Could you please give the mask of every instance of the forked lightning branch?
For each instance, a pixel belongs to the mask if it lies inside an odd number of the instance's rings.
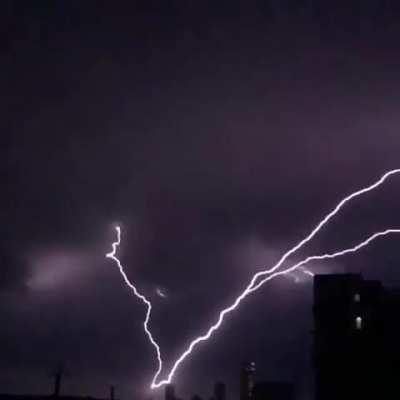
[[[400,233],[400,229],[392,228],[373,233],[362,241],[347,248],[331,253],[310,256],[301,261],[294,264],[289,267],[281,268],[288,258],[293,255],[301,248],[314,238],[320,230],[328,224],[331,219],[339,213],[344,206],[352,200],[377,188],[385,182],[389,177],[400,173],[400,169],[395,169],[387,172],[372,184],[352,193],[344,198],[328,213],[323,218],[311,231],[308,235],[285,253],[274,266],[256,273],[245,288],[235,299],[233,303],[220,311],[214,323],[200,335],[194,338],[174,362],[171,369],[166,373],[164,379],[159,379],[160,374],[163,372],[163,365],[160,347],[150,331],[149,325],[152,308],[150,300],[144,296],[128,278],[120,261],[117,255],[117,249],[121,242],[121,229],[118,225],[116,228],[117,239],[112,245],[112,251],[106,254],[106,257],[111,259],[115,262],[126,285],[133,291],[134,295],[142,301],[146,307],[146,312],[143,324],[144,330],[150,342],[155,349],[157,360],[157,368],[150,385],[152,389],[158,388],[164,385],[171,383],[176,373],[182,364],[184,360],[190,356],[200,343],[204,342],[210,339],[220,327],[228,314],[232,313],[248,295],[259,289],[262,285],[278,276],[289,274],[299,268],[304,272],[312,275],[312,273],[303,267],[308,263],[314,261],[320,261],[334,258],[357,252],[378,238],[397,233]]]

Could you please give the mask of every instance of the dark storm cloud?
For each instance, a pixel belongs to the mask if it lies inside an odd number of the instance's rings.
[[[165,360],[169,364],[195,333],[206,328],[218,310],[234,297],[258,266],[272,264],[282,252],[302,237],[343,195],[373,181],[386,169],[399,167],[398,57],[394,2],[388,2],[377,14],[374,1],[352,10],[318,4],[313,8],[306,2],[291,2],[270,2],[268,6],[227,4],[221,6],[143,3],[128,7],[47,2],[28,7],[10,2],[4,8],[5,43],[2,81],[1,236],[1,324],[0,391],[47,391],[49,371],[62,359],[70,371],[65,391],[103,395],[112,380],[125,398],[134,393],[143,397],[154,367],[154,355],[142,332],[143,308],[123,285],[115,266],[103,257],[114,237],[113,224],[117,222],[124,226],[121,253],[130,277],[156,302],[152,328],[165,349]],[[307,281],[297,285],[291,279],[281,279],[250,297],[210,343],[202,346],[180,371],[177,383],[186,394],[195,390],[205,394],[213,378],[225,378],[234,389],[239,361],[254,356],[265,377],[285,377],[307,387],[302,371],[309,365],[311,286]],[[378,192],[359,200],[300,254],[338,249],[361,240],[375,229],[400,226],[397,207],[400,179],[396,176]],[[387,239],[359,255],[325,265],[328,270],[362,270],[391,284],[398,283],[396,239]],[[167,290],[168,299],[158,298],[153,290],[159,286]]]

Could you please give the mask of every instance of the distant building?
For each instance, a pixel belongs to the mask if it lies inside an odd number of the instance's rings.
[[[251,400],[252,398],[254,384],[255,366],[255,362],[246,363],[248,362],[242,364],[240,379],[240,400]]]
[[[386,399],[399,397],[398,377],[400,376],[400,348],[397,343],[400,333],[399,315],[400,311],[400,293],[386,289],[377,281],[364,280],[360,274],[335,274],[333,275],[317,275],[314,279],[314,360],[315,371],[316,400],[327,400]]]
[[[214,386],[214,396],[213,396],[215,400],[226,400],[226,385],[222,382],[216,382]]]
[[[262,381],[255,384],[253,392],[253,400],[294,400],[294,387],[293,383],[287,382]]]
[[[167,384],[165,388],[165,400],[176,400],[175,390],[174,385],[170,384]]]

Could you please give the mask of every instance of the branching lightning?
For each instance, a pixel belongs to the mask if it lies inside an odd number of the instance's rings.
[[[145,319],[143,324],[144,330],[154,348],[155,348],[158,362],[158,368],[155,377],[158,377],[162,369],[162,363],[160,347],[154,339],[148,327],[149,322],[152,308],[151,302],[142,294],[136,288],[129,280],[120,261],[116,256],[117,247],[121,244],[121,229],[118,225],[116,228],[117,236],[117,241],[112,244],[112,251],[106,254],[106,257],[111,259],[115,261],[124,280],[128,287],[131,288],[135,296],[139,298],[145,305],[147,309]]]
[[[363,241],[358,244],[354,246],[337,252],[314,256],[310,256],[303,260],[295,264],[289,268],[270,274],[267,278],[265,278],[256,285],[250,289],[249,294],[259,289],[263,284],[276,277],[282,275],[292,272],[295,270],[312,261],[319,261],[336,258],[342,256],[359,251],[366,246],[379,237],[384,236],[391,234],[400,233],[400,229],[389,229],[379,232],[373,234]],[[311,276],[315,276],[312,272],[304,269],[303,271]]]
[[[389,229],[379,232],[373,234],[363,241],[352,247],[337,252],[314,256],[310,256],[288,268],[278,271],[284,262],[297,251],[305,245],[349,202],[355,198],[371,191],[383,184],[386,179],[393,175],[400,173],[400,169],[395,169],[387,172],[378,180],[369,186],[352,193],[340,201],[333,210],[328,213],[314,228],[307,236],[283,255],[273,267],[261,271],[255,274],[247,286],[236,298],[234,302],[219,313],[216,322],[203,334],[194,339],[174,363],[168,374],[166,379],[157,381],[163,367],[161,356],[160,347],[154,339],[148,327],[152,307],[150,301],[138,291],[136,287],[129,281],[121,263],[116,256],[116,251],[120,243],[121,232],[120,227],[116,227],[117,235],[117,241],[112,244],[112,251],[105,256],[113,259],[116,263],[125,282],[133,291],[136,297],[142,300],[147,309],[145,320],[143,324],[146,334],[157,353],[158,367],[151,383],[151,389],[158,388],[171,382],[177,370],[182,363],[192,352],[199,343],[206,341],[218,330],[225,318],[225,316],[235,310],[239,305],[248,295],[257,290],[265,283],[278,276],[287,274],[300,268],[302,272],[308,275],[313,276],[312,272],[304,268],[304,265],[312,261],[319,260],[331,259],[351,253],[357,252],[379,237],[396,233],[400,233],[400,229]]]
[[[304,275],[308,275],[310,277],[314,277],[315,275],[313,272],[308,269],[304,267],[299,267],[297,272],[300,272],[304,274]],[[287,275],[293,277],[295,283],[299,283],[301,281],[299,276],[293,272],[288,272]]]
[[[315,275],[312,271],[309,270],[304,267],[300,267],[300,269],[303,273],[312,277],[316,276]]]

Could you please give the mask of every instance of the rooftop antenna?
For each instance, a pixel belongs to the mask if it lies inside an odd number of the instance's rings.
[[[115,388],[112,384],[110,387],[110,400],[115,400]]]
[[[60,364],[57,369],[54,375],[54,385],[53,396],[55,397],[59,397],[60,394],[61,384],[64,372],[64,368],[62,364]]]

